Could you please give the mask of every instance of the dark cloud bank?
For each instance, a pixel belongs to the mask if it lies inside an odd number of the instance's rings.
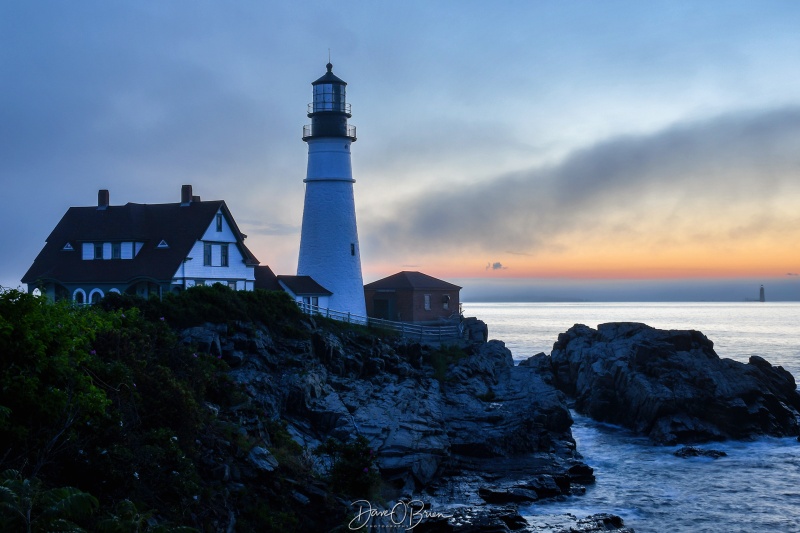
[[[744,204],[758,213],[742,214],[745,219],[723,228],[725,237],[743,237],[774,229],[779,222],[772,218],[766,205],[797,186],[800,166],[800,107],[792,107],[767,111],[732,114],[701,122],[679,124],[654,134],[613,138],[574,152],[554,166],[499,176],[477,185],[437,191],[398,205],[391,205],[382,216],[363,225],[369,246],[376,251],[404,253],[464,249],[488,252],[530,254],[554,245],[553,238],[570,233],[590,235],[602,226],[606,236],[633,237],[647,217],[661,217],[648,222],[670,224],[669,217],[692,210],[705,210],[705,215]]]

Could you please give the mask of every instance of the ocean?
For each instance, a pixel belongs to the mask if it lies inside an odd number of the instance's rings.
[[[570,513],[580,517],[599,512],[610,512],[620,516],[639,533],[686,532],[800,532],[800,443],[794,438],[760,438],[754,441],[714,443],[701,446],[726,452],[728,457],[680,459],[672,454],[679,446],[656,446],[623,428],[596,422],[574,413],[573,434],[586,463],[594,468],[597,481],[583,495],[542,502],[520,508],[520,512],[534,524],[538,515]],[[601,323],[626,321],[640,322],[662,329],[692,329],[700,331],[713,341],[718,356],[746,362],[751,355],[758,355],[800,377],[800,303],[741,302],[737,303],[463,303],[464,316],[475,316],[488,324],[489,338],[503,340],[517,362],[540,352],[549,354],[558,334],[579,323],[594,327]]]

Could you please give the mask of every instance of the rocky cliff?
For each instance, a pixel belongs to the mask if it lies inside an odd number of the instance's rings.
[[[264,416],[285,422],[288,433],[300,444],[308,457],[331,437],[344,443],[362,435],[375,453],[383,484],[383,500],[409,501],[414,498],[435,502],[440,510],[452,505],[473,504],[474,528],[458,531],[484,531],[488,522],[500,527],[525,523],[514,511],[499,511],[493,506],[525,502],[571,493],[578,485],[593,481],[592,469],[581,461],[570,432],[572,421],[564,394],[553,387],[550,370],[533,363],[515,366],[510,352],[501,341],[478,342],[461,348],[424,346],[395,337],[381,337],[347,328],[338,329],[327,321],[322,328],[312,316],[303,322],[308,331],[294,339],[271,334],[266,327],[245,323],[196,327],[183,330],[183,342],[231,363],[230,375]],[[248,460],[265,474],[279,467],[279,461],[262,446]],[[296,487],[297,498],[314,502],[316,487]],[[453,531],[446,521],[426,520],[428,531]],[[611,527],[599,517],[595,522]],[[323,471],[325,464],[313,465]]]

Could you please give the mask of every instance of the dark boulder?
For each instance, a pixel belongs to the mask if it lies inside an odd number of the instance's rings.
[[[713,349],[713,343],[701,332],[689,330],[659,330],[640,323],[610,323],[599,325],[597,330],[578,324],[558,336],[550,357],[555,385],[575,399],[575,408],[597,420],[623,425],[658,442],[667,444],[750,438],[758,435],[787,436],[800,434],[800,400],[793,376],[781,367],[774,367],[761,357],[753,356],[747,364],[719,357]]]
[[[700,457],[708,457],[714,459],[727,456],[727,453],[719,450],[707,449],[703,449],[692,446],[685,446],[674,452],[675,456],[683,458]]]

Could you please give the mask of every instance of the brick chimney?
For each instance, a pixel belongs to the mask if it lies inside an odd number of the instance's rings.
[[[193,200],[192,191],[192,185],[182,185],[181,192],[181,206],[186,206],[190,205]]]
[[[97,210],[105,210],[109,205],[109,198],[110,200],[109,190],[103,189],[98,191],[98,203]]]

